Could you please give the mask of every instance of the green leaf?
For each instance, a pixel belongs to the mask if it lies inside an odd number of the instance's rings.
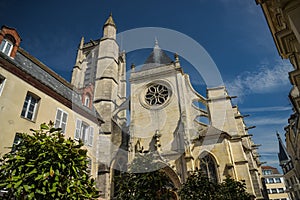
[[[43,179],[43,175],[41,174],[40,174],[33,180],[37,181],[35,180],[39,180]]]
[[[14,188],[17,188],[21,185],[22,181],[23,180],[19,180],[16,184],[15,182]]]
[[[30,186],[26,185],[23,185],[23,189],[24,188],[26,192],[29,192]]]
[[[37,173],[37,169],[35,168],[30,172],[27,174],[30,175]]]
[[[29,200],[30,199],[34,199],[35,195],[34,196],[34,192],[32,192],[27,196]]]
[[[24,160],[26,158],[18,155],[15,157],[15,159],[20,160]]]
[[[54,175],[55,174],[53,169],[51,165],[50,169],[49,174],[52,178]]]
[[[40,129],[45,130],[49,130],[49,126],[44,123],[40,125]]]

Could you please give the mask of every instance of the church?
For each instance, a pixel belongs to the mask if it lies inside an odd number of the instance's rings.
[[[193,88],[188,74],[184,74],[184,69],[177,54],[172,58],[159,46],[159,42],[155,41],[153,49],[141,67],[136,67],[133,63],[127,71],[126,64],[126,53],[120,47],[116,39],[117,27],[111,14],[103,25],[103,36],[99,39],[86,42],[82,36],[79,46],[70,84],[19,46],[21,38],[15,29],[3,26],[0,33],[0,97],[1,113],[0,118],[5,136],[1,133],[0,153],[8,152],[4,147],[11,146],[18,141],[17,132],[25,132],[34,126],[52,119],[57,127],[61,127],[67,136],[84,141],[90,160],[91,175],[97,180],[97,186],[101,192],[101,199],[112,199],[114,192],[113,178],[115,174],[126,169],[137,154],[155,154],[158,162],[162,164],[164,171],[178,190],[191,172],[199,168],[211,181],[222,182],[228,175],[236,180],[245,182],[248,193],[252,194],[255,199],[264,199],[261,169],[257,147],[253,142],[248,131],[251,127],[247,127],[243,120],[244,116],[239,112],[238,107],[233,105],[224,85],[206,88],[206,96],[201,95]],[[12,93],[13,89],[19,92]]]

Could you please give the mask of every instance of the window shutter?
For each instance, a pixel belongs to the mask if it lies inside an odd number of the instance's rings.
[[[75,138],[76,139],[80,139],[81,127],[82,121],[78,119],[77,118],[76,123]]]
[[[88,145],[92,146],[93,144],[94,130],[94,128],[90,126],[89,128],[89,132]]]
[[[63,112],[61,123],[61,127],[63,132],[65,133],[66,129],[67,120],[68,114],[65,112]]]
[[[55,128],[60,128],[61,124],[61,120],[62,112],[60,109],[57,109],[56,117],[55,124]]]

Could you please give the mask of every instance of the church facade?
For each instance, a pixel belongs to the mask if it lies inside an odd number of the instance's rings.
[[[27,131],[32,126],[52,119],[57,121],[57,127],[64,127],[68,137],[84,140],[91,159],[91,175],[95,177],[103,199],[112,199],[114,192],[113,175],[121,170],[125,170],[137,154],[147,154],[151,153],[157,155],[156,161],[164,165],[162,169],[168,176],[178,190],[186,180],[190,172],[199,169],[212,181],[221,182],[228,176],[236,180],[245,182],[248,192],[253,195],[253,199],[264,199],[260,162],[257,147],[253,142],[248,131],[251,127],[246,126],[237,106],[232,106],[231,99],[223,85],[212,88],[207,88],[206,96],[201,95],[193,88],[188,75],[184,73],[177,53],[172,60],[159,46],[157,41],[152,52],[140,69],[132,65],[128,75],[126,68],[126,53],[121,50],[116,40],[117,28],[111,14],[103,26],[103,36],[99,39],[85,42],[83,37],[80,42],[74,67],[72,73],[71,84],[64,80],[32,56],[19,47],[19,37],[15,30],[7,27],[2,28],[0,40],[1,53],[0,74],[1,79],[0,92],[1,112],[1,116],[8,115],[12,119],[4,118],[0,121],[7,132],[5,140],[1,140],[1,153],[5,152],[4,146],[12,146],[16,132]],[[24,93],[25,102],[16,100],[24,100],[17,95],[9,96],[16,79],[20,82],[20,95]],[[14,126],[14,131],[8,128],[16,121],[21,122],[22,126]],[[12,102],[21,108],[7,110]],[[47,105],[49,111],[40,111]],[[18,75],[22,72],[24,76]]]
[[[175,54],[173,60],[161,49],[156,41],[153,50],[140,69],[132,65],[126,83],[126,54],[120,50],[116,40],[117,29],[111,14],[103,26],[103,35],[101,39],[85,43],[83,37],[80,43],[75,66],[72,75],[72,84],[79,89],[86,88],[90,85],[94,86],[93,101],[95,107],[106,123],[102,124],[103,133],[106,137],[110,137],[111,144],[108,148],[111,155],[115,155],[107,166],[102,167],[107,170],[99,171],[99,183],[107,183],[101,186],[101,191],[113,191],[111,180],[115,170],[122,170],[123,163],[130,163],[134,158],[135,154],[152,153],[160,156],[157,162],[164,163],[164,170],[178,189],[185,180],[190,172],[200,168],[211,180],[220,182],[227,176],[245,182],[247,186],[247,191],[258,199],[263,199],[260,164],[256,146],[253,142],[246,126],[243,120],[243,116],[239,111],[237,106],[233,106],[224,86],[212,88],[207,88],[207,96],[205,97],[195,91],[191,84],[188,75],[183,72],[183,68],[180,64],[179,56]],[[130,93],[126,99],[126,84],[130,85]],[[104,192],[106,198],[110,198],[114,193]],[[126,109],[130,110],[130,114],[126,116]],[[123,147],[120,154],[119,148],[114,147]]]

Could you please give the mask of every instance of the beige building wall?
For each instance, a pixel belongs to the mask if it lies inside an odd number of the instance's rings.
[[[292,199],[300,199],[300,186],[299,182],[300,178],[300,163],[298,159],[300,155],[300,149],[298,144],[300,143],[299,131],[300,119],[299,121],[300,105],[300,52],[300,0],[280,0],[274,1],[256,0],[255,2],[261,6],[278,52],[282,59],[288,59],[294,68],[294,71],[289,72],[289,76],[292,87],[289,96],[289,98],[292,104],[294,112],[288,120],[288,126],[285,127],[286,137],[286,148],[290,158],[290,160],[280,161],[285,175],[284,175],[287,180],[291,177],[295,178],[294,184],[289,186],[288,192],[289,192]]]
[[[65,105],[47,94],[31,84],[24,80],[23,80],[0,66],[0,75],[6,79],[2,86],[2,90],[0,98],[0,120],[1,124],[0,145],[0,153],[3,154],[10,151],[8,147],[12,147],[16,133],[30,133],[30,129],[39,129],[40,124],[49,122],[50,120],[55,122],[57,110],[60,109],[67,113],[66,129],[65,134],[66,138],[70,137],[74,139],[76,127],[76,120],[79,119],[85,122],[94,129],[94,136],[92,145],[85,144],[84,148],[88,149],[88,155],[92,162],[92,167],[91,172],[92,176],[96,178],[98,161],[96,156],[97,154],[97,146],[98,134],[100,130],[99,124],[96,117],[92,117],[88,118],[76,112],[71,108]],[[28,92],[40,97],[33,120],[27,119],[21,116],[21,114],[25,99]]]
[[[263,178],[264,176],[265,183],[267,190],[268,196],[270,200],[275,200],[279,199],[282,200],[290,200],[290,198],[287,192],[287,188],[286,188],[284,179],[283,175],[279,173],[277,169],[269,166],[262,166]]]

